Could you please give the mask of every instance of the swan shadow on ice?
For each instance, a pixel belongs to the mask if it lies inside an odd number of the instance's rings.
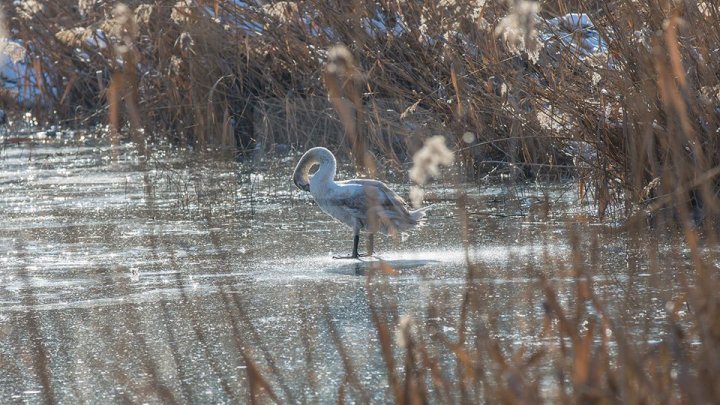
[[[352,263],[348,263],[328,268],[325,272],[343,275],[356,276],[366,276],[371,269],[381,271],[380,267],[382,262],[390,267],[399,275],[407,275],[407,271],[430,265],[441,263],[439,260],[423,259],[382,259],[372,258],[367,259],[356,260]]]

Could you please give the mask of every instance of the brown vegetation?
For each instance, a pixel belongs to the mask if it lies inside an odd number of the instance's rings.
[[[5,6],[11,28],[25,46],[31,67],[28,80],[37,83],[40,96],[34,112],[42,119],[74,125],[109,123],[112,131],[127,133],[141,144],[162,136],[193,144],[243,148],[281,143],[302,148],[317,144],[379,152],[389,162],[406,161],[427,136],[440,133],[454,140],[467,173],[474,176],[498,168],[519,167],[524,175],[535,176],[580,163],[584,189],[593,192],[601,217],[611,201],[623,197],[630,206],[673,191],[706,216],[703,202],[713,197],[717,163],[718,97],[718,7],[711,2],[604,2],[444,1],[426,4],[408,1],[357,1],[347,4],[319,1],[279,2],[263,6],[243,6],[233,1],[129,1],[125,3],[59,1],[43,3],[28,0]],[[580,29],[575,34],[557,33],[543,21],[568,12],[587,13],[610,48],[588,56]],[[336,43],[346,44],[349,60],[337,65],[339,52],[329,49]],[[342,129],[338,121],[352,116],[355,123]],[[668,206],[668,201],[659,201],[652,210]]]
[[[119,6],[105,2],[39,2],[27,0],[5,8],[11,28],[26,47],[41,98],[35,112],[42,119],[77,125],[105,122],[137,138],[167,137],[192,144],[246,148],[255,144],[285,143],[301,148],[323,142],[339,148],[363,145],[391,160],[406,160],[426,136],[441,133],[455,141],[468,174],[483,173],[499,165],[518,164],[530,176],[575,163],[592,168],[591,191],[596,189],[602,215],[609,200],[622,194],[634,203],[644,199],[643,190],[655,196],[685,187],[699,206],[712,189],[695,182],[717,164],[718,86],[718,7],[711,2],[542,2],[539,6],[523,1],[446,1],[424,4],[408,1],[284,2],[248,7],[232,1],[129,1]],[[586,56],[578,32],[574,44],[558,40],[565,32],[537,41],[538,32],[553,33],[541,20],[571,12],[589,14],[610,50]],[[353,73],[334,69],[332,44],[346,43]],[[356,113],[358,126],[341,130],[337,119]],[[336,83],[331,78],[340,72],[346,82]],[[348,105],[339,109],[338,98]],[[666,170],[669,162],[678,170]],[[471,143],[461,141],[467,133]]]
[[[100,3],[79,10],[76,1],[59,0],[32,11],[10,10],[11,24],[26,47],[41,80],[41,99],[47,119],[78,125],[102,121],[137,138],[166,135],[183,142],[245,148],[255,144],[287,143],[300,148],[321,142],[351,151],[360,169],[373,170],[377,155],[388,162],[401,161],[418,149],[423,138],[440,132],[455,141],[459,161],[471,176],[515,164],[532,176],[574,165],[593,194],[601,217],[612,202],[625,202],[628,233],[654,261],[661,255],[659,242],[639,236],[648,212],[659,227],[678,223],[689,253],[675,257],[684,288],[667,306],[667,330],[661,342],[652,345],[627,332],[592,289],[593,257],[601,248],[594,239],[587,258],[579,240],[571,240],[576,293],[572,303],[559,303],[554,287],[544,279],[542,269],[559,266],[550,258],[528,267],[542,289],[546,324],[539,338],[548,340],[546,347],[507,349],[485,330],[488,314],[483,312],[484,287],[475,281],[483,269],[470,263],[457,338],[451,339],[434,329],[432,322],[415,323],[398,315],[382,282],[393,270],[382,266],[368,274],[368,294],[393,397],[397,402],[479,402],[533,403],[548,398],[543,380],[556,387],[549,399],[563,402],[720,403],[720,309],[717,258],[702,246],[717,246],[717,237],[720,110],[720,50],[720,8],[713,2],[543,1],[538,13],[545,18],[572,12],[587,12],[610,47],[607,53],[581,59],[578,49],[555,42],[534,43],[534,8],[523,2],[438,1],[284,2],[262,7],[239,7],[231,1],[128,1],[128,9]],[[257,397],[275,398],[272,372],[265,376],[247,359],[249,380]],[[348,363],[340,397],[350,389],[360,399],[368,397]],[[450,379],[436,351],[450,354],[456,367]],[[380,9],[389,31],[367,28]],[[539,362],[553,361],[554,377],[540,376]],[[107,35],[106,47],[96,46],[99,29]],[[390,33],[401,17],[405,28],[402,34]],[[392,331],[397,329],[401,337],[394,342]]]

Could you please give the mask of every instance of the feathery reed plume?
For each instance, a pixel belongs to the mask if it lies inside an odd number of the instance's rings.
[[[368,151],[362,125],[365,120],[365,114],[360,89],[363,79],[349,50],[343,45],[336,45],[329,49],[327,56],[327,60],[323,75],[324,82],[331,102],[337,111],[350,143],[358,171],[366,171],[372,175],[375,170],[375,163]]]
[[[540,46],[538,39],[538,32],[536,28],[536,22],[540,8],[539,2],[535,1],[521,0],[507,0],[510,6],[510,10],[508,14],[500,20],[495,30],[495,34],[503,38],[512,52],[516,52],[525,51],[531,59],[536,61],[540,58],[538,50]]]
[[[25,59],[25,48],[10,40],[10,38],[5,20],[5,15],[4,10],[0,6],[0,59],[4,56],[8,57],[12,63],[17,63],[24,59]]]
[[[46,9],[44,4],[36,0],[22,0],[14,3],[16,7],[17,12],[20,17],[25,20],[30,20],[39,15],[45,12]]]
[[[18,44],[12,41],[8,34],[7,26],[5,20],[4,10],[0,6],[0,58],[7,56],[12,63],[17,63],[25,58],[25,49]]]
[[[0,7],[0,40],[4,42],[5,41],[9,40],[8,33],[7,26],[6,26],[4,10]]]
[[[171,20],[178,24],[188,22],[192,13],[192,6],[190,0],[180,0],[172,7],[171,16],[170,15]]]
[[[149,24],[154,13],[156,13],[156,9],[153,5],[147,4],[140,4],[134,11],[135,19],[136,23],[140,26],[141,25],[146,26]]]
[[[104,21],[102,28],[105,33],[115,42],[116,51],[122,55],[131,51],[134,47],[134,41],[139,37],[139,27],[135,18],[134,12],[124,3],[119,3],[111,10],[111,18]]]
[[[403,348],[407,348],[410,338],[413,327],[413,318],[408,315],[404,315],[400,317],[395,334],[395,340],[398,347]]]
[[[429,138],[425,140],[424,145],[413,157],[413,165],[409,172],[410,179],[416,184],[412,186],[410,193],[411,202],[414,207],[421,207],[424,193],[422,186],[426,184],[429,179],[439,175],[441,166],[449,166],[453,164],[455,158],[453,152],[447,148],[444,136],[438,135]]]

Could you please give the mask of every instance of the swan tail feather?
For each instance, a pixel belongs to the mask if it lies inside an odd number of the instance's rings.
[[[425,223],[426,219],[426,212],[430,210],[433,206],[431,205],[425,207],[410,211],[410,216],[413,222],[417,225],[422,225]]]

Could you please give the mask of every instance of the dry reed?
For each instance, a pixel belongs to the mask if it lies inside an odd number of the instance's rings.
[[[545,326],[538,338],[550,343],[540,348],[506,348],[488,332],[480,266],[469,262],[458,336],[450,338],[431,323],[402,319],[383,280],[394,272],[382,266],[369,272],[367,289],[392,398],[395,402],[475,402],[534,403],[543,399],[555,402],[720,403],[720,308],[717,259],[702,246],[717,246],[720,105],[719,8],[714,2],[548,1],[543,3],[450,1],[424,3],[407,1],[285,2],[263,7],[241,7],[231,1],[127,1],[129,9],[116,11],[102,0],[80,9],[74,0],[41,3],[23,1],[7,9],[9,24],[26,48],[40,99],[34,108],[37,116],[75,126],[108,121],[116,132],[127,131],[141,143],[163,135],[182,142],[244,148],[257,144],[287,143],[298,148],[321,142],[351,152],[359,170],[374,171],[377,156],[389,162],[404,161],[422,146],[422,138],[442,132],[457,145],[457,159],[469,175],[480,175],[496,167],[520,166],[522,176],[541,176],[543,168],[559,171],[570,164],[578,168],[602,218],[613,205],[624,210],[629,238],[641,238],[648,217],[658,229],[679,229],[689,253],[687,260],[677,257],[677,268],[690,270],[675,300],[667,302],[667,331],[657,345],[636,339],[593,289],[593,257],[601,248],[598,240],[585,241],[594,248],[587,252],[578,237],[571,237],[573,259],[570,270],[576,287],[572,302],[563,304],[543,271],[561,266],[550,258],[526,270],[536,278],[543,297]],[[589,57],[560,41],[537,43],[538,20],[571,12],[588,12],[609,51]],[[266,377],[243,349],[252,399],[278,400],[282,386],[272,360]],[[366,400],[369,396],[355,375],[350,361],[343,355],[345,375],[339,396]],[[553,363],[552,394],[544,393],[541,364]],[[640,248],[657,259],[659,243],[644,239]],[[450,356],[456,367],[446,370],[440,352]],[[340,354],[344,345],[327,320]]]
[[[518,175],[536,177],[574,165],[583,179],[582,188],[593,194],[601,217],[611,202],[624,200],[632,211],[650,199],[685,186],[685,200],[699,211],[695,217],[709,215],[702,207],[713,192],[715,177],[696,185],[698,177],[720,163],[715,152],[719,105],[716,45],[720,34],[713,18],[719,11],[712,2],[609,2],[445,1],[429,5],[405,1],[354,1],[343,5],[317,0],[256,6],[229,1],[129,1],[125,3],[60,1],[54,2],[21,1],[5,7],[8,24],[27,53],[27,81],[37,88],[38,100],[32,109],[42,122],[56,121],[77,127],[106,122],[143,145],[163,137],[200,146],[215,145],[233,150],[285,144],[301,148],[320,143],[347,150],[365,160],[364,147],[396,166],[419,149],[425,137],[441,133],[456,142],[466,173],[477,176],[493,169],[519,168]],[[590,53],[579,26],[569,33],[546,26],[549,18],[571,12],[587,14],[595,24],[593,31],[608,46],[606,51]],[[343,56],[330,46],[337,43],[349,44]],[[676,172],[664,170],[670,160],[679,168]],[[352,125],[339,124],[352,116]],[[362,163],[371,170],[374,162]]]

